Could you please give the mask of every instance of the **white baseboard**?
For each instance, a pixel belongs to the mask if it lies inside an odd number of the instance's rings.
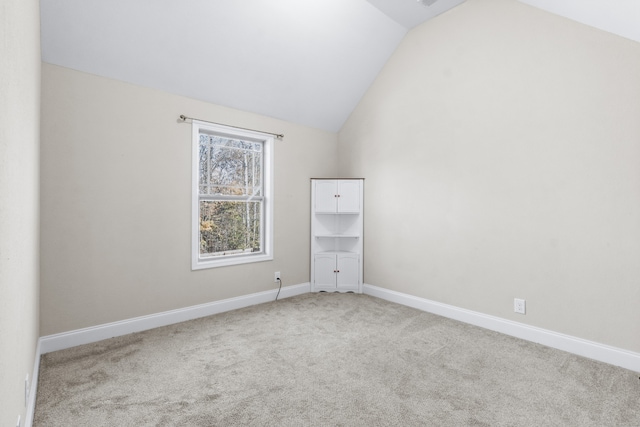
[[[364,284],[362,293],[393,302],[523,339],[634,371],[640,372],[640,354],[590,341],[480,313],[370,285]],[[30,393],[24,427],[31,427],[34,415],[40,360],[42,354],[132,333],[151,329],[267,302],[274,300],[277,293],[277,289],[242,296],[125,320],[43,337],[38,340],[30,389]],[[310,293],[310,282],[281,288],[279,299]]]
[[[531,326],[497,317],[476,312],[394,291],[367,284],[364,284],[363,293],[369,295],[470,324],[540,344],[599,361],[631,370],[640,373],[640,354],[544,329]]]
[[[261,292],[164,312],[62,333],[40,337],[37,343],[34,365],[24,426],[31,427],[34,419],[40,361],[42,354],[99,341],[110,338],[151,329],[250,306],[267,302],[274,301],[278,293],[278,289]],[[310,292],[310,283],[282,287],[278,299],[290,297]]]
[[[29,397],[27,402],[27,406],[24,427],[31,427],[34,419],[39,373],[41,350],[41,343],[39,339],[37,342],[35,355],[34,360],[34,364],[33,371],[31,377],[31,381],[29,389]]]
[[[266,291],[247,295],[149,315],[52,335],[41,337],[39,341],[40,353],[41,354],[99,341],[110,338],[151,329],[194,319],[258,304],[274,301],[278,289]],[[279,299],[285,298],[310,292],[310,282],[283,287],[280,292]]]

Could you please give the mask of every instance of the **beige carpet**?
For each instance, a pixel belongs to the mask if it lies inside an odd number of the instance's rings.
[[[42,356],[34,426],[468,426],[640,426],[640,381],[636,373],[586,359],[364,295],[323,293],[300,296],[52,353]]]

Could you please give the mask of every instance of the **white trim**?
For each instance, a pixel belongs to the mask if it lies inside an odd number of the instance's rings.
[[[196,270],[265,261],[273,261],[273,227],[274,173],[274,136],[271,134],[200,121],[192,119],[192,201],[191,260],[192,270]],[[231,255],[223,257],[201,258],[199,253],[200,249],[199,212],[199,137],[201,129],[207,130],[216,134],[259,142],[263,143],[263,161],[262,165],[263,173],[263,194],[261,198],[263,202],[262,228],[263,238],[261,252],[239,255]]]
[[[640,354],[594,342],[527,325],[390,290],[364,283],[363,293],[375,297],[488,329],[617,366],[640,372]],[[43,337],[38,340],[30,388],[30,393],[24,427],[31,427],[34,416],[40,363],[40,356],[46,353],[119,336],[194,319],[275,300],[278,289],[274,289],[257,293],[125,320]],[[281,288],[279,299],[309,293],[311,288],[310,282]]]
[[[188,307],[120,321],[57,334],[41,337],[39,341],[39,355],[76,346],[99,341],[110,338],[151,329],[237,309],[253,305],[274,301],[278,290],[274,289],[247,295]],[[285,298],[310,292],[310,282],[281,288],[279,299]]]
[[[33,371],[31,377],[31,381],[29,389],[29,396],[26,410],[24,427],[31,427],[34,419],[39,373],[41,353],[41,342],[40,338],[37,342],[35,355],[34,360],[34,364]]]
[[[129,334],[220,313],[275,300],[278,290],[277,289],[247,295],[203,304],[125,320],[67,332],[63,333],[40,337],[37,343],[24,426],[31,427],[34,419],[41,354],[47,353],[118,336]],[[310,293],[310,282],[301,284],[282,287],[278,299]]]
[[[544,329],[465,309],[402,293],[370,285],[364,283],[364,294],[376,297],[470,324],[505,334],[592,359],[628,369],[640,373],[640,354],[626,350]]]

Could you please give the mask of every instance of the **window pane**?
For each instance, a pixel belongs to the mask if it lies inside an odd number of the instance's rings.
[[[200,134],[200,169],[199,173],[201,185],[209,184],[208,192],[200,190],[201,194],[222,195],[262,195],[262,144],[258,143],[209,135]]]
[[[200,256],[221,256],[257,252],[261,252],[261,230],[262,202],[258,201],[247,202],[237,201],[200,201]]]
[[[273,138],[257,132],[239,130],[215,124],[210,125],[194,121],[192,128],[195,136],[192,147],[195,164],[192,182],[194,193],[192,201],[195,213],[192,226],[193,251],[192,256],[192,270],[247,263],[273,259],[272,215],[272,201],[273,185],[271,177]]]
[[[208,175],[209,155],[209,144],[207,144],[207,139],[204,135],[200,135],[199,158],[199,183],[201,186],[201,194],[202,192],[202,186],[209,184],[207,180],[209,173]],[[207,194],[206,186],[203,194]]]

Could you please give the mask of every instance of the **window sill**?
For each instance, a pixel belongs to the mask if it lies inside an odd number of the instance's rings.
[[[230,256],[222,258],[210,259],[199,259],[192,262],[192,270],[197,270],[244,264],[259,262],[269,261],[273,260],[273,256],[268,254],[256,254],[258,255],[234,256]]]

